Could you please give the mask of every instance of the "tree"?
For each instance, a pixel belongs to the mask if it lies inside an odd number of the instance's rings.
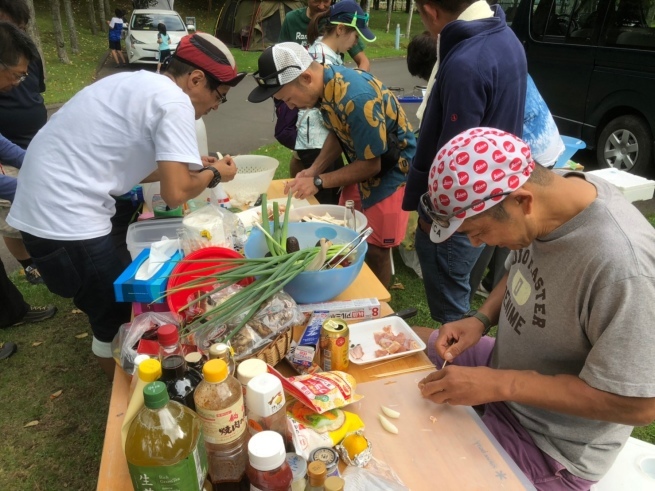
[[[63,63],[70,64],[70,60],[67,53],[65,46],[60,10],[60,0],[51,0],[51,9],[55,39],[59,60]]]
[[[69,35],[71,50],[74,55],[80,52],[76,29],[76,28],[71,5],[71,0],[63,0],[68,30],[69,30]]]
[[[28,23],[26,31],[35,44],[39,53],[41,60],[44,60],[43,52],[42,50],[39,32],[35,21],[35,11],[34,7],[33,0],[25,0],[30,12],[30,22]],[[44,76],[46,75],[46,67],[44,62],[42,61],[43,66]]]
[[[104,7],[105,17],[107,18],[111,18],[113,13],[110,6],[109,0],[104,0]]]
[[[407,24],[406,38],[408,41],[411,40],[410,34],[411,30],[411,25],[414,7],[415,0],[410,0],[409,3],[410,4],[408,13],[409,12]]]
[[[102,0],[97,0],[98,2],[98,13],[99,15],[101,28],[103,32],[108,32],[108,26],[104,8],[104,1]]]
[[[98,31],[96,22],[95,17],[95,10],[93,2],[93,0],[87,0],[88,13],[88,17],[91,31],[94,36],[97,35]]]

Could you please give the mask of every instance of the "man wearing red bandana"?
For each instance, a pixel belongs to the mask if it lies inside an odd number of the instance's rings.
[[[124,195],[140,182],[160,181],[161,196],[171,209],[197,196],[209,186],[233,179],[237,169],[229,156],[220,160],[200,155],[195,134],[195,120],[226,102],[229,89],[239,83],[245,74],[237,72],[236,64],[227,47],[213,36],[198,32],[182,39],[174,56],[164,64],[162,75],[144,71],[117,74],[103,79],[82,90],[60,109],[34,138],[25,156],[15,200],[7,222],[21,231],[25,244],[49,289],[54,293],[74,299],[75,305],[88,315],[94,335],[92,349],[110,379],[115,365],[111,351],[111,343],[120,325],[130,320],[130,304],[114,302],[113,282],[125,268],[111,240],[111,221],[115,208],[113,196]]]

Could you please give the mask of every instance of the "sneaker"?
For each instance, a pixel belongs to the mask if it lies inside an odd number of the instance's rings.
[[[43,321],[48,319],[52,317],[56,314],[57,310],[56,306],[52,305],[49,305],[40,307],[30,306],[27,312],[23,318],[13,326],[17,326],[26,323],[33,323]]]
[[[3,343],[0,343],[0,360],[2,360],[8,358],[14,354],[17,350],[17,346],[15,343],[11,342],[7,342]]]
[[[488,298],[490,292],[481,284],[480,284],[476,292],[476,294],[484,298]]]
[[[24,269],[25,275],[28,282],[34,285],[43,284],[44,282],[38,270],[35,266],[30,265]]]

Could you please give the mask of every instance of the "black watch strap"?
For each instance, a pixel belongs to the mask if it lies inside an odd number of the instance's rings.
[[[477,319],[484,324],[484,328],[482,333],[482,337],[488,334],[492,326],[490,319],[484,314],[474,309],[468,311],[465,315],[465,317],[473,317]]]
[[[323,186],[323,181],[319,176],[315,176],[317,177],[314,177],[313,183],[318,190],[318,191],[322,191],[324,189]]]
[[[202,171],[206,170],[210,170],[213,174],[214,176],[210,182],[207,187],[209,188],[213,188],[217,186],[221,181],[221,175],[219,171],[215,168],[212,166],[207,166],[200,170]]]

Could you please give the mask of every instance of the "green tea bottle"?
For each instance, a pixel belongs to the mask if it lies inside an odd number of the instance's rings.
[[[166,386],[162,381],[148,383],[143,390],[144,406],[131,424],[126,440],[125,451],[131,478],[135,491],[201,491],[206,489],[207,459],[200,419],[192,410],[174,401],[170,401]]]

